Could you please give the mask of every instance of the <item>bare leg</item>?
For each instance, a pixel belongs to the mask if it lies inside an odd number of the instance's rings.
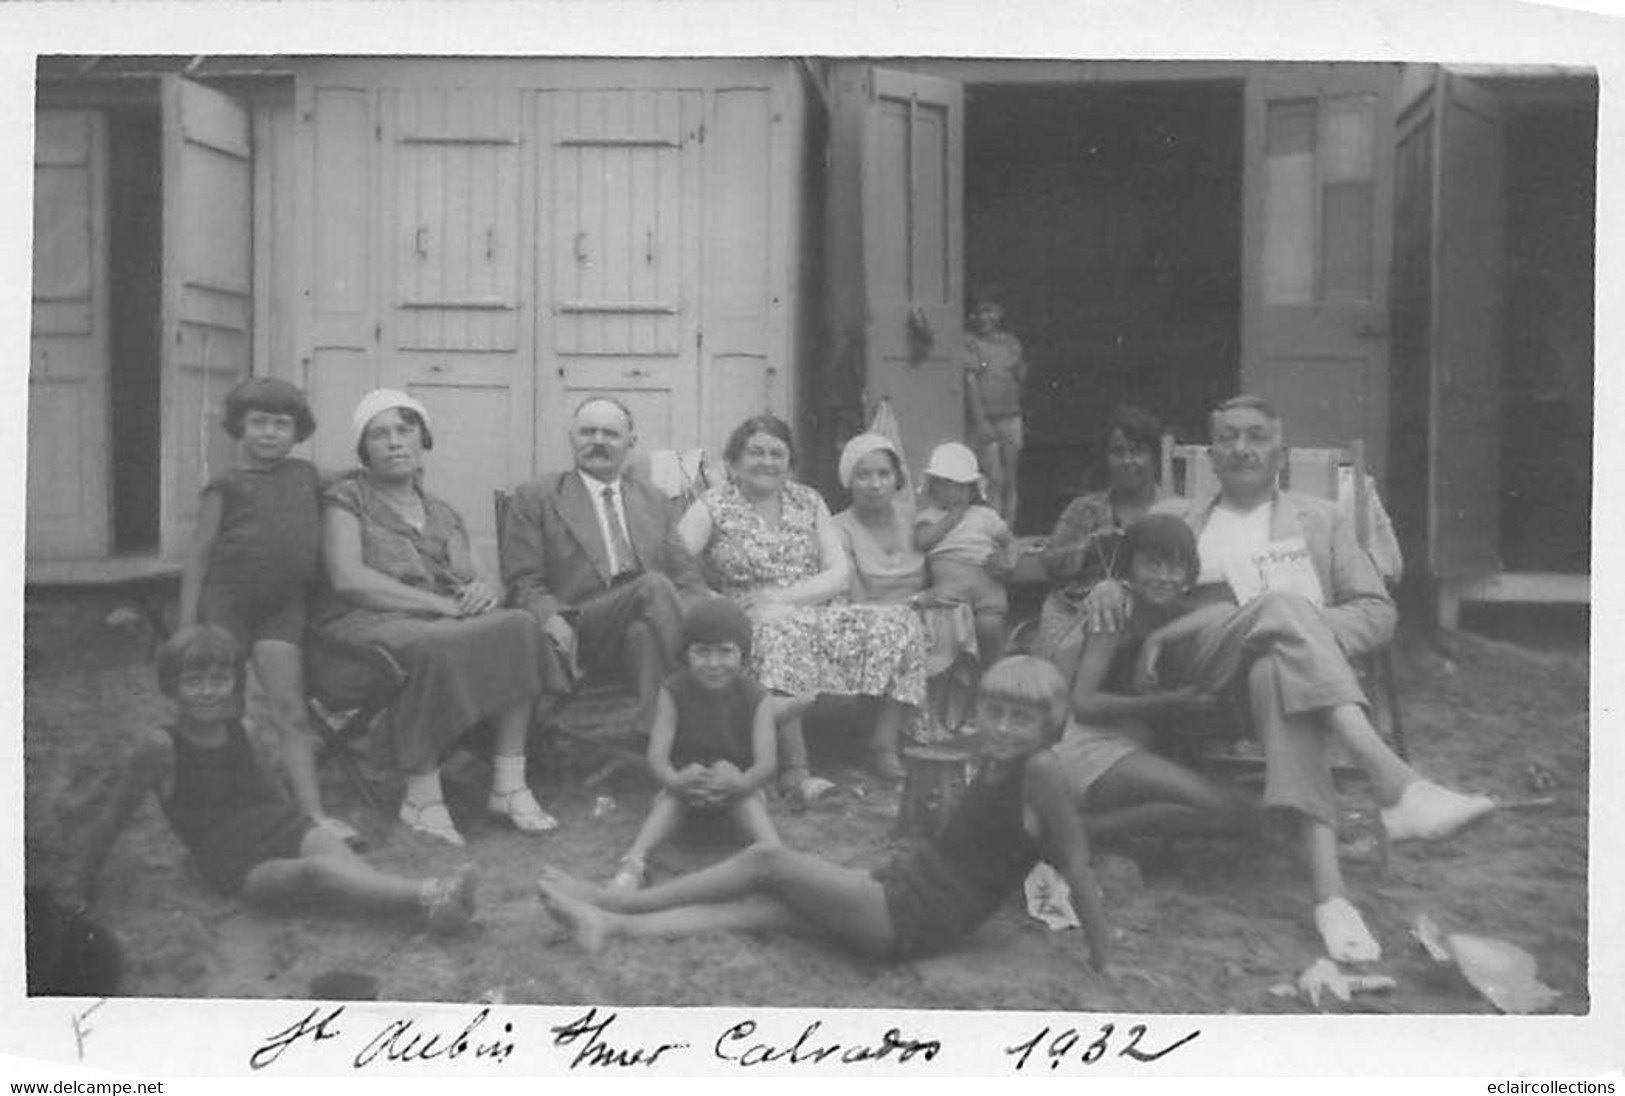
[[[1252,804],[1239,794],[1210,781],[1176,763],[1144,750],[1126,756],[1090,785],[1083,802],[1085,832],[1092,836],[1109,836],[1137,832],[1201,835],[1240,834],[1256,830],[1258,815]]]
[[[531,723],[532,704],[528,702],[516,705],[498,716],[493,752],[494,756],[523,756],[526,751],[526,741]]]
[[[811,927],[791,909],[770,895],[753,895],[717,903],[686,906],[642,914],[625,914],[605,910],[568,891],[544,880],[539,885],[540,898],[551,915],[569,928],[577,942],[588,952],[598,952],[612,937],[678,937],[716,932],[776,930],[793,932],[806,931]]]
[[[776,721],[776,737],[780,787],[786,791],[792,790],[810,776],[809,759],[805,740],[803,719],[797,714]]]
[[[667,791],[663,790],[655,794],[649,813],[624,858],[629,861],[634,861],[641,865],[649,853],[669,839],[678,830],[685,813],[684,805]]]
[[[279,733],[283,764],[295,802],[307,814],[321,822],[327,817],[322,807],[316,764],[317,740],[309,725],[305,710],[301,652],[294,644],[276,640],[262,640],[254,644],[252,651],[254,670],[267,695],[272,718]]]
[[[1002,473],[1002,480],[1000,488],[999,511],[1002,517],[1013,527],[1017,516],[1018,494],[1018,478],[1020,449],[1006,440],[1001,439],[998,443]]]
[[[533,703],[525,702],[515,705],[500,715],[496,729],[493,760],[493,783],[487,806],[490,811],[505,816],[521,831],[529,833],[543,833],[557,828],[558,821],[540,807],[528,785],[525,770],[525,748],[532,719]]]
[[[984,668],[989,667],[1002,656],[1006,640],[1006,617],[1003,611],[979,611],[973,616],[979,654]]]
[[[1372,780],[1373,793],[1381,805],[1387,806],[1396,802],[1406,787],[1419,778],[1419,774],[1407,763],[1396,755],[1375,730],[1362,707],[1356,704],[1344,704],[1328,709],[1326,715],[1328,726],[1346,746]]]
[[[735,822],[744,832],[753,844],[778,845],[782,843],[767,808],[764,796],[759,790],[735,801],[731,806],[730,813]]]
[[[1300,816],[1300,835],[1304,855],[1308,865],[1316,903],[1314,921],[1329,956],[1338,962],[1373,962],[1381,957],[1380,945],[1370,932],[1358,910],[1348,901],[1338,859],[1335,829],[1307,816]]]
[[[892,698],[881,698],[870,743],[874,772],[883,779],[891,781],[900,781],[904,775],[898,756],[898,752],[902,729],[911,712],[908,706]]]
[[[878,953],[890,948],[894,933],[881,886],[868,872],[837,866],[818,857],[777,846],[754,845],[729,858],[693,873],[634,892],[613,892],[583,884],[554,869],[545,869],[541,881],[543,892],[573,894],[611,912],[635,914],[725,902],[765,894],[773,896],[814,925],[865,951]]]
[[[471,865],[444,881],[423,881],[382,873],[347,847],[341,838],[319,826],[309,830],[301,845],[299,857],[266,861],[250,871],[244,882],[243,895],[251,903],[275,907],[306,898],[351,905],[366,910],[399,914],[433,914],[433,898],[458,909],[437,911],[456,923],[437,927],[464,927],[473,909],[474,877]]]

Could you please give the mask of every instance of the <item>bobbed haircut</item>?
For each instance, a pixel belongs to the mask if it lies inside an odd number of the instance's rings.
[[[237,384],[227,396],[224,407],[223,425],[228,435],[235,439],[241,439],[247,414],[251,411],[290,415],[295,420],[295,442],[303,442],[316,430],[316,423],[305,396],[301,390],[287,381],[270,377],[251,377]]]
[[[1126,567],[1131,567],[1135,559],[1140,558],[1169,563],[1185,569],[1187,583],[1193,582],[1200,571],[1199,557],[1195,534],[1183,520],[1171,514],[1151,514],[1138,519],[1127,528],[1123,536],[1123,553]]]
[[[1154,414],[1136,405],[1124,403],[1114,407],[1108,420],[1105,436],[1108,444],[1113,433],[1120,432],[1130,446],[1147,450],[1155,454],[1160,452],[1164,426]]]
[[[790,426],[785,421],[773,414],[762,414],[750,418],[739,424],[731,433],[724,448],[723,457],[731,465],[739,460],[749,439],[758,434],[765,434],[776,438],[784,443],[789,450],[791,466],[796,462],[796,451]]]
[[[1052,742],[1059,737],[1070,710],[1067,686],[1059,670],[1048,661],[1029,655],[1015,655],[1000,659],[982,677],[977,696],[1034,706],[1045,710],[1049,721],[1049,738]]]
[[[156,677],[161,692],[172,699],[176,697],[179,679],[185,671],[228,666],[236,676],[238,693],[243,689],[245,666],[240,645],[230,631],[216,624],[198,624],[180,629],[160,646],[156,653]]]
[[[423,451],[427,451],[433,449],[434,441],[428,424],[418,412],[410,407],[402,406],[384,409],[397,411],[402,421],[417,428],[420,434]],[[364,429],[356,444],[356,451],[359,462],[364,467],[371,467],[366,449],[366,433]]]

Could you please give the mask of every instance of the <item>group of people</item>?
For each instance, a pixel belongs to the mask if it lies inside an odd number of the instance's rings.
[[[1247,833],[1262,806],[1282,808],[1297,823],[1315,897],[1313,922],[1333,959],[1364,963],[1381,953],[1339,875],[1329,747],[1339,741],[1368,773],[1390,839],[1441,838],[1489,812],[1494,801],[1448,790],[1418,775],[1374,731],[1350,659],[1391,639],[1397,615],[1386,588],[1335,505],[1278,489],[1283,423],[1264,400],[1238,396],[1213,411],[1211,456],[1222,492],[1204,500],[1165,499],[1155,478],[1161,426],[1143,410],[1116,411],[1104,442],[1106,487],[1068,506],[1042,555],[1051,582],[1031,655],[1004,657],[1010,530],[972,449],[949,441],[933,450],[917,497],[896,442],[877,432],[848,440],[837,469],[851,506],[833,515],[818,492],[792,478],[797,454],[788,425],[769,414],[739,424],[722,452],[730,475],[678,515],[666,495],[627,470],[636,424],[618,400],[592,397],[575,410],[570,436],[575,467],[517,488],[505,513],[501,579],[480,575],[461,515],[424,488],[424,455],[436,445],[429,410],[407,393],[378,389],[360,400],[352,420],[359,468],[326,480],[291,451],[315,429],[302,393],[282,381],[244,381],[226,402],[225,427],[240,443],[240,464],[204,489],[194,556],[183,575],[182,628],[159,650],[159,683],[180,709],[174,725],[142,736],[129,774],[87,844],[77,887],[88,899],[103,859],[132,808],[151,789],[212,887],[259,902],[317,893],[420,916],[436,931],[458,931],[474,913],[474,869],[418,881],[380,874],[349,848],[355,833],[322,808],[304,709],[299,646],[307,628],[388,648],[406,669],[406,685],[388,714],[387,748],[406,780],[399,817],[407,828],[459,846],[465,842],[441,792],[439,765],[477,723],[495,727],[489,811],[529,834],[557,827],[526,781],[526,743],[539,711],[592,675],[620,673],[636,693],[657,795],[635,842],[603,885],[544,869],[539,887],[544,905],[592,948],[609,938],[770,927],[820,930],[867,954],[901,956],[943,950],[984,920],[1042,858],[1068,882],[1094,965],[1107,963],[1108,931],[1089,860],[1090,840],[1125,833]],[[817,696],[866,697],[870,769],[883,781],[901,780],[900,745],[945,734],[929,717],[931,687],[968,658],[982,669],[968,745],[979,758],[978,775],[937,837],[872,873],[837,867],[779,841],[765,791],[814,804],[837,789],[809,769],[803,718]],[[1267,768],[1262,804],[1157,754],[1159,734],[1209,713],[1225,691],[1243,696]],[[694,874],[648,885],[645,860],[691,811],[726,811],[750,843],[743,852]],[[245,661],[252,664],[281,735],[291,805],[259,771],[240,724]],[[1285,544],[1299,551],[1310,579],[1244,587],[1236,577]],[[982,384],[976,441],[999,445],[997,384]]]

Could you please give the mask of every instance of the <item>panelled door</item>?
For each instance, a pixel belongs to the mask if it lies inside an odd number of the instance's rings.
[[[1246,84],[1242,388],[1268,397],[1284,415],[1292,444],[1335,447],[1362,435],[1373,470],[1382,475],[1387,466],[1388,283],[1393,221],[1392,65],[1315,63],[1260,66]]]
[[[535,94],[537,260],[537,333],[538,359],[536,471],[555,470],[570,465],[567,429],[574,406],[594,394],[612,395],[632,410],[640,450],[692,445],[699,418],[699,320],[695,289],[701,284],[700,257],[702,97],[698,90],[594,90],[541,91]]]
[[[476,549],[494,564],[495,527],[491,490],[527,479],[533,443],[533,374],[528,311],[521,292],[523,241],[530,235],[522,192],[520,95],[513,89],[416,88],[382,90],[379,100],[384,280],[382,382],[417,395],[430,411],[437,446],[426,458],[426,486],[452,504],[464,518]]]
[[[1428,273],[1411,281],[1428,292],[1425,300],[1415,303],[1428,352],[1416,365],[1427,370],[1427,555],[1430,574],[1439,579],[1475,577],[1500,570],[1501,329],[1496,321],[1502,314],[1505,216],[1503,125],[1495,96],[1466,78],[1440,68],[1431,83],[1401,117],[1399,137],[1407,205],[1419,209],[1418,223],[1426,228],[1425,253],[1418,247],[1413,261],[1429,264]]]
[[[84,558],[107,555],[111,546],[108,396],[109,376],[106,193],[108,160],[104,115],[88,110],[43,110],[36,113],[31,356],[29,378],[26,553],[31,557]]]
[[[225,395],[250,370],[252,303],[252,155],[248,110],[226,95],[177,76],[165,76],[162,83],[163,202],[161,391],[163,406],[161,548],[166,558],[182,555],[194,526],[201,487],[212,477],[233,466],[235,446],[221,424]]]
[[[963,384],[960,358],[963,335],[963,105],[961,86],[954,81],[882,69],[868,69],[860,130],[862,247],[866,339],[865,404],[870,411],[881,398],[888,399],[897,417],[907,459],[918,472],[936,443],[964,435]]]

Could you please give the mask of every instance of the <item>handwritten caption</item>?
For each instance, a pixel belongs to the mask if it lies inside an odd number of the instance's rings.
[[[856,1037],[834,1035],[823,1019],[772,1024],[749,1017],[725,1025],[712,1037],[685,1041],[640,1038],[615,1010],[590,1007],[563,1024],[539,1023],[530,1014],[502,1020],[486,1005],[462,1020],[438,1025],[420,1017],[403,1016],[382,1022],[347,1016],[345,1005],[315,1006],[288,1026],[264,1036],[246,1060],[252,1071],[269,1070],[292,1054],[332,1042],[328,1052],[348,1055],[351,1068],[360,1071],[383,1065],[415,1065],[464,1061],[501,1065],[512,1057],[528,1035],[566,1071],[653,1069],[696,1055],[732,1067],[881,1064],[903,1066],[934,1062],[949,1050],[943,1038],[891,1026]],[[1153,1035],[1145,1023],[1121,1028],[1110,1022],[1090,1028],[1043,1026],[1025,1040],[999,1048],[1012,1072],[1033,1066],[1092,1065],[1109,1055],[1144,1063],[1155,1062],[1192,1043],[1201,1033],[1197,1029],[1172,1037]]]

